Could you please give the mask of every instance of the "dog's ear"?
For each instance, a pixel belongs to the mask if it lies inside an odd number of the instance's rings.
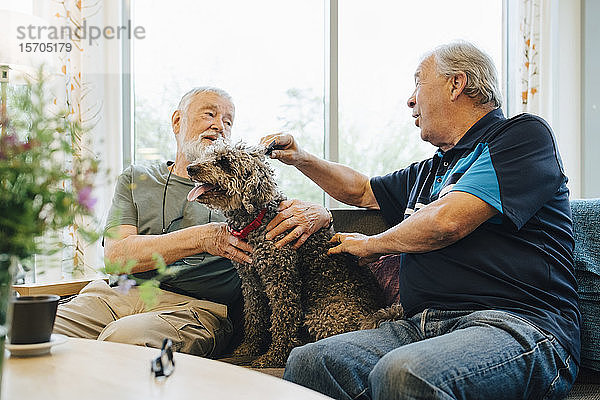
[[[256,211],[255,203],[258,199],[257,193],[259,193],[260,187],[260,175],[259,171],[255,168],[254,168],[257,164],[250,159],[246,163],[246,168],[250,168],[246,171],[245,178],[244,176],[245,182],[244,187],[245,189],[242,193],[242,205],[249,215]]]
[[[274,178],[274,171],[268,162],[266,162],[264,146],[251,146],[239,143],[235,145],[245,153],[247,158],[244,164],[247,169],[246,181],[244,186],[246,189],[242,194],[242,204],[248,213],[253,213],[265,205],[272,200],[276,192],[276,184]]]
[[[239,142],[235,145],[239,156],[238,162],[240,165],[241,171],[243,174],[242,178],[244,181],[243,185],[244,189],[241,194],[241,199],[242,205],[248,214],[253,214],[259,205],[257,203],[260,191],[261,182],[260,181],[261,174],[259,165],[256,161],[254,157],[249,151],[248,147],[245,143]]]
[[[242,204],[244,208],[248,214],[252,214],[254,213],[256,209],[254,205],[251,203],[246,195],[245,194],[242,198]]]

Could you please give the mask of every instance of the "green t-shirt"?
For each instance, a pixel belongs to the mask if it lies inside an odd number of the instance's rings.
[[[136,226],[140,235],[161,235],[163,227],[163,198],[165,198],[164,217],[164,227],[168,228],[167,233],[195,225],[224,221],[224,217],[216,212],[197,202],[187,202],[187,193],[195,186],[191,180],[171,174],[165,197],[163,196],[169,171],[165,163],[158,163],[147,167],[131,165],[118,178],[112,203],[107,219],[106,230],[121,225],[131,225]],[[180,269],[177,273],[161,280],[161,285],[164,289],[198,298],[230,305],[238,301],[241,297],[239,277],[231,262],[224,258],[204,253],[179,260],[171,265]],[[147,279],[156,275],[155,270],[134,274],[135,277]]]

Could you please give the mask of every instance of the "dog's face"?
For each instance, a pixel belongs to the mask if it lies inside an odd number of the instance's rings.
[[[266,161],[264,148],[249,146],[241,142],[234,144],[218,139],[211,145],[205,147],[195,155],[195,160],[187,167],[188,175],[197,185],[188,193],[188,200],[199,202],[223,211],[231,211],[243,208],[250,214],[262,208],[276,196],[276,187],[273,170]]]

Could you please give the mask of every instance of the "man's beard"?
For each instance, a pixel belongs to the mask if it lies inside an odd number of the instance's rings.
[[[193,140],[184,140],[181,146],[181,152],[189,163],[194,162],[200,155],[207,146],[207,144],[203,143],[201,139],[191,141]]]
[[[181,152],[189,163],[196,161],[209,146],[210,146],[215,142],[203,140],[202,134],[198,139],[194,140],[184,140],[181,146]],[[215,141],[225,140],[225,138],[220,137]]]

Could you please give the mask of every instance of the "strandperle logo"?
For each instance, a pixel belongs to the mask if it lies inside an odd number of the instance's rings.
[[[133,26],[131,20],[128,20],[126,25],[112,26],[102,26],[88,25],[85,19],[80,27],[62,26],[60,27],[39,25],[17,26],[17,39],[22,40],[33,40],[37,41],[54,40],[87,40],[90,45],[96,40],[101,38],[108,39],[143,39],[147,36],[144,26]]]

